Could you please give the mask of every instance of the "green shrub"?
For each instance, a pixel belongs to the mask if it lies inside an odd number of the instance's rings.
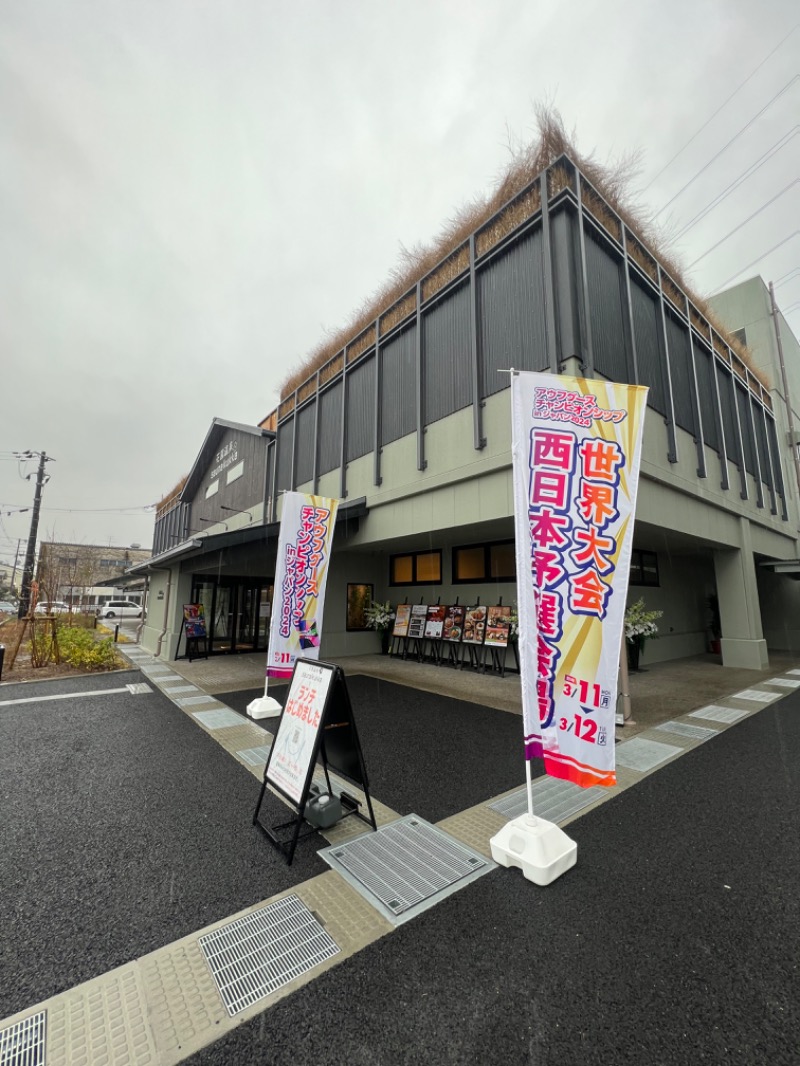
[[[109,638],[95,639],[91,630],[77,627],[59,627],[58,644],[61,661],[69,665],[86,671],[114,669],[120,665],[113,640]]]

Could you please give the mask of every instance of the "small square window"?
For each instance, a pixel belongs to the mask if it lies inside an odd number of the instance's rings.
[[[413,583],[413,556],[409,555],[403,556],[395,556],[391,561],[391,574],[390,579],[392,584],[409,584]]]
[[[442,579],[441,574],[441,550],[414,553],[392,556],[390,560],[390,585],[431,584],[440,584]]]
[[[454,574],[456,581],[483,581],[485,577],[485,555],[483,545],[477,545],[472,547],[455,548],[453,553]]]
[[[437,551],[416,555],[416,579],[417,583],[441,583],[441,553]]]

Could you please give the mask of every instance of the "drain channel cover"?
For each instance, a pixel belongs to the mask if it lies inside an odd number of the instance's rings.
[[[533,783],[532,787],[534,815],[557,824],[576,813],[585,807],[608,794],[606,789],[599,787],[585,789],[573,783],[559,780],[551,777],[543,777]],[[527,788],[523,788],[488,805],[492,809],[510,820],[528,812]]]
[[[658,725],[654,728],[658,731],[670,733],[676,735],[703,741],[720,734],[718,730],[711,728],[693,725],[677,721],[670,721]]]
[[[0,1066],[45,1066],[45,1046],[46,1010],[0,1030]]]
[[[207,961],[223,1002],[230,1016],[234,1016],[258,1000],[276,991],[337,954],[341,950],[312,913],[296,895],[291,895],[199,938],[198,943]]]
[[[623,767],[639,772],[646,772],[675,755],[681,754],[684,750],[677,746],[648,740],[641,737],[637,737],[618,746],[616,750],[616,764]]]
[[[369,832],[348,843],[322,849],[318,854],[395,926],[405,922],[494,868],[496,864],[443,831],[415,815],[409,815],[373,832]]]
[[[718,705],[709,705],[696,711],[689,712],[689,716],[713,721],[718,721],[731,724],[748,715],[748,711],[722,707]]]

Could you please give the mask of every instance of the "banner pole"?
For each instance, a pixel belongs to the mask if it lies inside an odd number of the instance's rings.
[[[531,822],[535,824],[536,820],[534,812],[533,805],[532,782],[530,766],[530,760],[526,758],[525,760],[526,780],[528,799],[528,816]]]
[[[620,655],[619,672],[621,684],[622,714],[623,720],[622,725],[629,724],[634,725],[631,708],[629,690],[629,677],[627,659],[627,651],[624,625],[620,648]]]

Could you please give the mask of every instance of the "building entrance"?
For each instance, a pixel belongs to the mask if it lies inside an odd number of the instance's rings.
[[[249,652],[267,649],[273,592],[273,582],[269,579],[260,579],[229,577],[214,578],[194,576],[192,586],[192,602],[203,604],[207,627],[209,652],[213,654]]]

